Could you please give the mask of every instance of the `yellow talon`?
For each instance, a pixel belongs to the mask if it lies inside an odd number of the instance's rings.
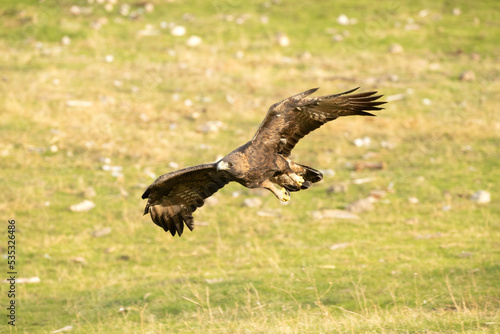
[[[305,179],[303,177],[299,176],[298,178],[298,182],[296,182],[300,185],[298,186],[302,186],[305,181]]]
[[[300,186],[302,186],[305,181],[305,180],[302,176],[295,174],[294,174],[290,175],[290,176],[294,182]]]
[[[280,190],[281,193],[280,200],[285,203],[289,201],[290,201],[291,197],[287,190],[283,187]]]

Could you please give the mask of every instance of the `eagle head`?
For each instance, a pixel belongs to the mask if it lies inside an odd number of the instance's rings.
[[[231,153],[222,159],[217,163],[216,167],[218,171],[225,171],[234,177],[237,178],[244,176],[245,172],[245,167],[247,163],[243,155],[239,152],[235,153]]]
[[[220,160],[217,165],[217,169],[218,171],[225,170],[230,170],[232,166],[233,168],[233,163],[222,160]]]

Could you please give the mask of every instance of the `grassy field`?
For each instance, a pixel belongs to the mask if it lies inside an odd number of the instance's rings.
[[[7,324],[8,284],[0,284],[1,333],[48,333],[64,328],[71,333],[500,333],[500,325],[500,47],[500,4],[496,1],[284,1],[110,1],[21,0],[0,2],[0,139],[2,254],[7,259],[7,220],[16,219],[16,267],[18,278],[39,277],[41,282],[16,284],[16,327]],[[342,118],[307,136],[294,150],[294,160],[330,172],[309,190],[292,194],[290,205],[281,205],[273,195],[229,184],[195,214],[196,228],[175,239],[141,215],[145,204],[139,197],[154,177],[180,168],[215,160],[251,138],[271,104],[310,88],[321,87],[319,94],[335,93],[359,86],[362,91],[378,89],[390,103],[376,118]],[[366,197],[375,190],[385,195],[368,210],[357,213],[359,220],[318,217]],[[480,189],[491,193],[490,203],[478,204],[470,197]],[[86,212],[72,212],[69,206],[90,200],[96,207]],[[353,169],[356,164],[385,162],[387,169]],[[254,197],[261,199],[261,207],[242,207],[243,200]],[[369,136],[369,145],[355,146],[354,140]],[[7,260],[2,261],[2,279],[8,278]]]

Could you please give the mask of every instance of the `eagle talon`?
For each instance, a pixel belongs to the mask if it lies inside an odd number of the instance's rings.
[[[295,174],[293,174],[289,177],[291,177],[293,181],[301,187],[305,181],[305,180],[302,176]]]
[[[286,188],[282,187],[280,190],[280,201],[284,203],[290,201],[291,197],[289,192]]]

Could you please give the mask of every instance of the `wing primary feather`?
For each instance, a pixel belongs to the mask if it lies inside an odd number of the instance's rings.
[[[184,228],[184,222],[191,231],[194,227],[193,212],[199,207],[203,206],[204,200],[212,195],[232,180],[230,176],[224,172],[217,172],[217,163],[211,163],[186,168],[159,176],[147,189],[141,197],[148,199],[144,212],[145,214],[149,213],[154,223],[175,236],[175,234],[182,235]]]
[[[371,116],[376,117],[376,115],[368,112],[362,111],[356,111],[355,115],[364,116]],[[380,110],[380,108],[376,109],[366,109],[365,107],[365,110]]]
[[[359,89],[361,87],[357,87],[355,88],[341,93],[324,96],[319,97],[319,99],[324,100],[332,99],[338,97],[348,94],[349,94]],[[360,93],[358,94],[355,95],[364,94],[366,93],[364,93]],[[307,101],[305,101],[306,103],[307,105]]]
[[[194,220],[192,215],[185,215],[184,218],[186,224],[190,231],[192,231],[194,227]]]
[[[171,204],[167,206],[164,209],[162,217],[163,218],[165,222],[166,230],[170,232],[172,236],[175,236],[176,230],[175,225],[173,219],[175,217],[175,213]]]
[[[349,96],[349,98],[362,98],[372,96],[372,95],[378,93],[375,91],[368,91],[370,92],[365,92],[354,94]],[[340,95],[345,95],[349,93],[343,93]]]
[[[383,96],[384,95],[369,95],[371,96],[361,97],[356,97],[355,100],[357,101],[368,102],[376,100]],[[352,99],[351,97],[350,99]]]
[[[357,101],[353,103],[352,102],[350,106],[355,107],[361,108],[372,107],[384,104],[384,102],[359,102]]]
[[[175,224],[173,218],[173,217],[166,213],[163,216],[163,218],[166,223],[167,231],[173,236],[175,236],[176,232]]]
[[[179,236],[181,236],[183,231],[183,223],[182,219],[180,219],[179,215],[175,215],[172,219],[174,223],[175,228]]]
[[[170,218],[173,223],[171,227],[172,230],[175,226],[175,229],[180,237],[181,236],[183,231],[183,221],[181,213],[183,209],[182,205],[179,201],[179,199],[175,197],[171,199],[172,206],[171,207]]]
[[[291,97],[293,99],[299,100],[304,98],[312,94],[318,90],[319,88],[320,87],[316,87],[303,92]]]
[[[164,230],[169,232],[172,233],[170,216],[171,218],[171,204],[169,200],[165,200],[162,205],[157,205],[157,207],[161,207],[161,211],[159,216],[158,216]]]
[[[339,94],[337,94],[337,96],[341,96],[344,95],[349,94],[359,89],[361,87],[359,86],[355,88],[341,93]]]

